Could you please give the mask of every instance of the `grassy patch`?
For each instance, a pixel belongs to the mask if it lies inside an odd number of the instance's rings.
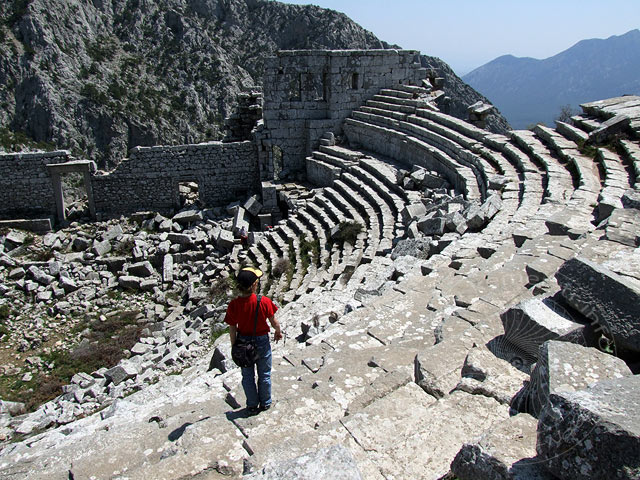
[[[226,328],[219,330],[216,331],[212,330],[211,335],[210,341],[210,345],[214,345],[213,344],[217,339],[225,334],[229,333],[229,329],[227,326]]]
[[[363,227],[360,223],[352,221],[344,221],[339,224],[337,232],[333,234],[332,238],[333,242],[340,244],[349,243],[352,245],[354,245],[358,236],[362,231]]]
[[[306,238],[302,238],[300,242],[300,255],[302,263],[303,272],[306,272],[313,261],[318,261],[319,257],[320,247],[319,240],[315,239],[312,241],[307,240]]]
[[[138,311],[120,311],[103,322],[98,320],[82,325],[82,329],[88,329],[85,339],[70,351],[58,350],[40,356],[45,364],[54,365],[50,371],[33,374],[33,379],[27,382],[8,376],[0,377],[0,398],[25,403],[29,411],[33,411],[40,405],[62,394],[62,386],[68,384],[72,376],[79,372],[90,373],[104,367],[109,368],[115,366],[123,357],[123,351],[132,348],[139,339],[143,326],[137,323]]]
[[[212,283],[209,292],[209,296],[213,304],[219,301],[228,301],[230,292],[232,293],[237,290],[237,284],[235,278],[231,275],[225,278],[220,277]]]

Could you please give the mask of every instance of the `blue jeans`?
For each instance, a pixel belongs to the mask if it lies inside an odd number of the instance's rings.
[[[258,348],[259,358],[254,366],[247,368],[241,368],[242,376],[242,385],[247,401],[247,408],[262,406],[260,407],[265,407],[271,404],[271,379],[272,357],[269,334],[255,337],[255,342]],[[255,374],[256,368],[258,375],[257,384],[255,378]],[[242,336],[250,340],[252,336]]]

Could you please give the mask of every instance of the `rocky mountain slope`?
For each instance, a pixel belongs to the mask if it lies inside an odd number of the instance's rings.
[[[610,97],[640,93],[640,30],[634,30],[620,36],[613,36],[607,39],[593,39],[581,41],[572,47],[552,57],[542,60],[530,58],[519,58],[507,55],[498,58],[464,76],[464,81],[488,97],[507,118],[514,128],[525,128],[532,123],[543,122],[551,126],[554,119],[560,112],[561,106],[570,105],[576,110],[579,104]]]
[[[220,138],[222,119],[230,113],[241,86],[260,83],[265,56],[279,49],[366,49],[391,47],[340,13],[313,6],[301,6],[261,0],[76,0],[14,0],[0,3],[0,125],[2,136],[21,131],[37,142],[49,142],[54,147],[71,149],[76,155],[95,159],[104,167],[125,155],[128,149],[140,145],[191,143]],[[423,64],[436,69],[451,92],[450,112],[465,117],[467,105],[485,99],[467,86],[439,59],[423,56]],[[489,122],[491,130],[504,131],[508,126],[500,116]]]

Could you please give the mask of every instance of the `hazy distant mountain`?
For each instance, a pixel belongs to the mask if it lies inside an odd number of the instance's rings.
[[[640,30],[633,30],[623,35],[602,39],[583,40],[572,47],[552,57],[542,60],[505,55],[492,61],[462,77],[464,81],[491,100],[514,128],[524,128],[540,121],[551,126],[561,107],[569,104],[577,110],[580,103],[627,94],[640,94]]]

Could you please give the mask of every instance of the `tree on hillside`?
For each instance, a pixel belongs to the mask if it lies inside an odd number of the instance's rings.
[[[576,109],[573,108],[569,103],[560,107],[560,111],[558,115],[553,119],[557,122],[571,123],[571,118],[579,113]]]

